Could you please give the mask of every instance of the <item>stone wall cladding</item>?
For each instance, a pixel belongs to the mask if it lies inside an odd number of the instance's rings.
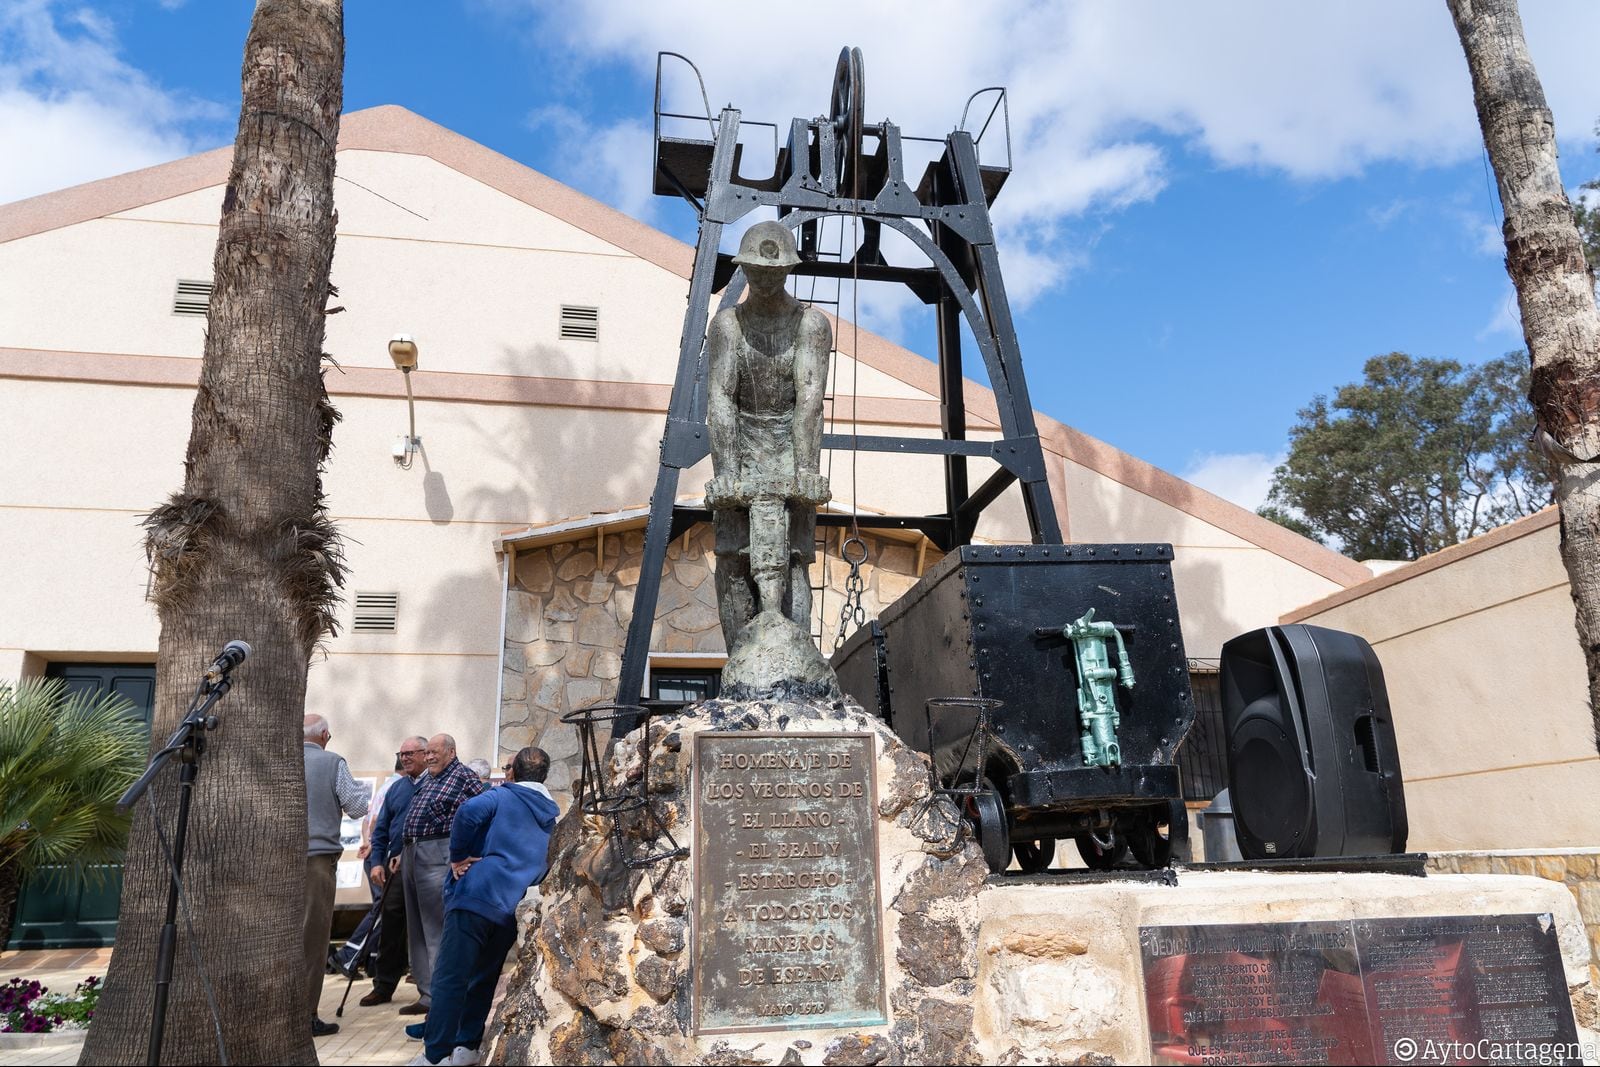
[[[1575,898],[1593,956],[1590,964],[1592,980],[1600,985],[1600,969],[1595,966],[1600,957],[1600,848],[1576,848],[1570,849],[1437,852],[1429,855],[1428,869],[1442,873],[1485,874],[1510,874],[1541,877],[1564,885]]]
[[[576,728],[559,720],[568,712],[613,700],[642,563],[644,532],[635,530],[595,536],[592,532],[573,541],[517,552],[507,603],[498,764],[527,744],[539,745],[551,755],[551,769],[547,784],[564,809],[579,775],[581,756]],[[712,527],[703,524],[670,543],[659,594],[650,650],[655,653],[726,654],[716,602]],[[861,603],[869,619],[915,584],[918,554],[916,545],[862,533],[869,555],[860,572],[865,586]],[[821,603],[824,652],[831,651],[849,568],[839,557],[838,532],[830,532],[829,553],[811,566],[811,584],[817,587],[826,575],[826,592],[813,594]],[[604,559],[598,555],[596,542],[603,542]]]

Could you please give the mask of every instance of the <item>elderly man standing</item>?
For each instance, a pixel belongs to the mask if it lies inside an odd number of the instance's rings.
[[[327,720],[319,714],[307,714],[303,719],[304,763],[307,798],[308,839],[303,942],[308,989],[308,1004],[314,1038],[338,1032],[340,1025],[325,1023],[317,1016],[327,960],[336,887],[337,862],[344,848],[341,839],[341,816],[359,817],[368,813],[368,792],[354,779],[344,758],[326,749],[332,735]]]
[[[441,940],[444,920],[444,884],[450,869],[450,832],[455,813],[464,801],[484,791],[479,777],[457,759],[455,739],[441,732],[428,740],[425,751],[428,773],[418,783],[404,820],[404,844],[400,871],[405,897],[410,966],[419,994],[418,1002],[401,1009],[401,1014],[426,1014],[431,1004],[431,975]]]
[[[387,791],[373,827],[368,864],[368,876],[373,886],[382,891],[389,879],[399,877],[406,814],[425,769],[426,738],[416,736],[405,738],[396,754],[402,775]],[[372,1006],[389,1002],[404,974],[408,961],[405,897],[403,885],[387,888],[382,898],[382,914],[373,989],[358,1002],[363,1006]]]
[[[456,815],[450,841],[451,870],[455,876],[446,889],[446,919],[435,974],[436,995],[423,1028],[424,1052],[412,1064],[476,1064],[498,977],[517,936],[515,911],[529,888],[543,880],[548,867],[549,840],[560,810],[543,784],[549,769],[549,756],[539,748],[525,747],[511,761],[510,783],[464,803]]]

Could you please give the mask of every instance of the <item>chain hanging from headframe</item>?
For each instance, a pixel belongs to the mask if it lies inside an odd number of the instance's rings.
[[[849,537],[841,539],[840,554],[849,567],[834,648],[840,647],[851,628],[863,627],[867,619],[861,598],[865,588],[860,568],[869,555],[858,524],[859,502],[857,472],[859,453],[859,319],[860,215],[851,211],[851,362],[852,366],[851,399],[851,520]],[[831,108],[836,136],[842,136],[848,143],[846,152],[838,153],[841,163],[848,167],[853,201],[860,200],[861,147],[864,121],[864,79],[860,49],[847,47],[841,53],[836,72]]]
[[[835,648],[842,644],[852,625],[858,629],[867,622],[862,601],[864,582],[859,569],[868,556],[867,546],[858,531],[842,542],[840,555],[850,568],[845,581],[845,592],[835,642]]]

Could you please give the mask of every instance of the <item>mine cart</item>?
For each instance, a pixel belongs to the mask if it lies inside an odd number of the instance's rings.
[[[871,624],[856,631],[832,658],[843,689],[885,720],[905,742],[932,756],[937,784],[962,800],[993,870],[1005,870],[1014,854],[1024,872],[1048,868],[1058,839],[1072,837],[1089,867],[1164,866],[1187,846],[1187,827],[1175,754],[1195,717],[1172,577],[1172,548],[1165,544],[963,546],[951,552]]]

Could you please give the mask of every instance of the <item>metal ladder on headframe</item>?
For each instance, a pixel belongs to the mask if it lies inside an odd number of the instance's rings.
[[[901,282],[936,309],[942,438],[824,434],[823,448],[944,456],[946,512],[923,516],[818,513],[819,531],[838,526],[919,530],[944,552],[970,542],[980,516],[1013,483],[1019,484],[1034,544],[1061,542],[988,210],[1010,171],[1008,130],[1006,166],[980,164],[976,137],[963,124],[944,138],[943,154],[929,165],[915,189],[905,181],[901,130],[891,122],[863,123],[861,52],[845,48],[836,71],[829,117],[793,120],[770,177],[751,179],[740,173],[742,124],[740,111],[727,107],[715,118],[662,111],[662,62],[676,53],[658,55],[655,117],[654,192],[684,198],[698,211],[700,225],[678,360],[651,502],[642,565],[618,683],[617,703],[633,703],[642,692],[662,572],[669,543],[696,523],[710,521],[708,509],[677,505],[679,474],[708,456],[705,336],[712,296],[721,292],[720,308],[732,307],[744,290],[743,276],[720,247],[724,228],[760,207],[777,208],[780,220],[798,230],[802,261],[795,276]],[[977,342],[995,398],[1002,436],[996,441],[967,441],[961,327],[964,318]],[[848,264],[817,256],[818,223],[829,216],[859,217],[865,238]],[[928,257],[929,266],[889,265],[878,250],[878,238],[885,225],[904,235]],[[705,120],[713,131],[710,139],[663,135],[662,118]],[[968,483],[968,457],[991,458],[1000,468],[974,490]],[[1004,89],[984,89],[971,98],[998,91],[988,121],[1005,109]],[[873,153],[863,151],[868,136],[877,139]]]

